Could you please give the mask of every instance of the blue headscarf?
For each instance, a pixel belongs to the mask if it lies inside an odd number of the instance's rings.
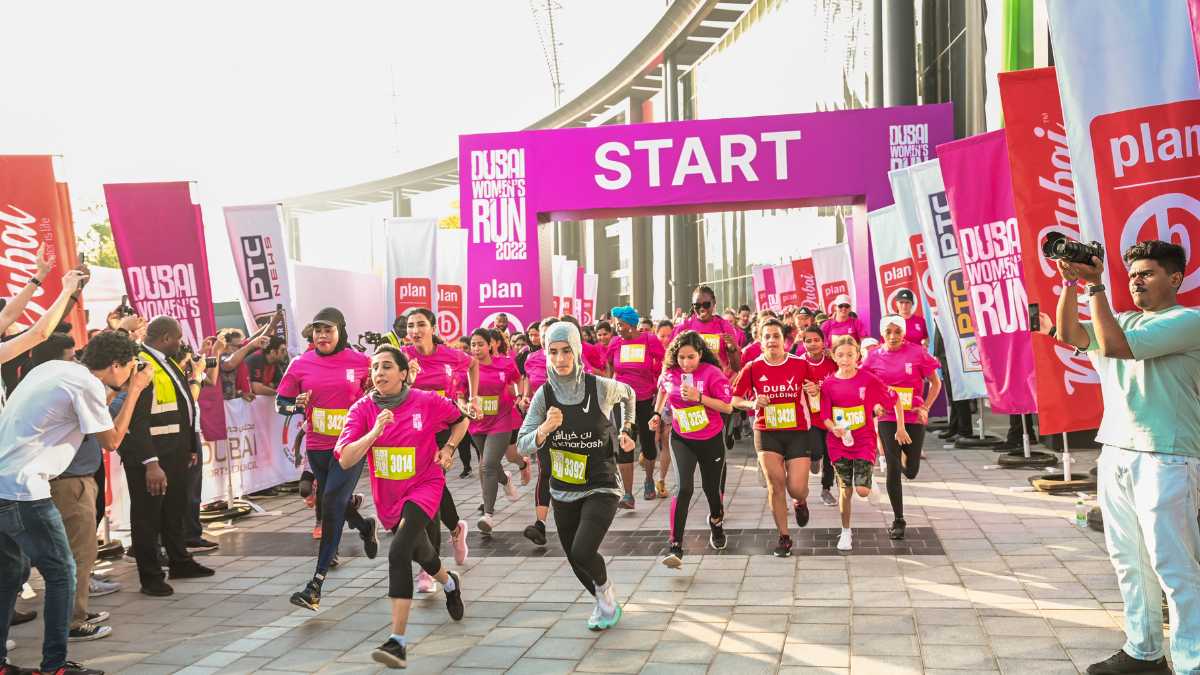
[[[637,326],[640,318],[637,311],[631,306],[612,307],[610,314],[613,318],[633,327]]]

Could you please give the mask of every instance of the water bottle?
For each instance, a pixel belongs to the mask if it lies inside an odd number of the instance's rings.
[[[1075,504],[1075,525],[1081,528],[1086,528],[1088,524],[1088,509],[1083,500],[1077,500]]]

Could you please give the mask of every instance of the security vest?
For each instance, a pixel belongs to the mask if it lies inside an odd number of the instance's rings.
[[[182,405],[187,408],[181,411],[181,404],[175,380],[162,363],[149,352],[143,350],[140,355],[152,370],[152,387],[153,397],[150,409],[151,418],[149,426],[149,434],[153,437],[179,433],[186,427],[194,430],[196,413],[190,391],[184,394]],[[177,368],[181,386],[188,387],[186,380],[179,365],[173,363]]]

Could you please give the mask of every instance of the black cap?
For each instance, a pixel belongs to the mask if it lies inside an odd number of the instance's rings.
[[[311,338],[314,325],[321,324],[337,327],[345,327],[345,318],[341,311],[333,307],[327,307],[320,310],[314,317],[311,322],[302,329],[302,336],[305,338]]]
[[[802,307],[795,312],[799,315],[809,316],[810,317],[815,316],[813,310],[807,307]]]
[[[899,301],[904,300],[910,302],[915,302],[914,295],[912,291],[908,289],[902,289],[895,295],[895,301]]]

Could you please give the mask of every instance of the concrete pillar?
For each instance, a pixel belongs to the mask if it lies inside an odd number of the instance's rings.
[[[881,4],[884,29],[883,44],[885,76],[884,81],[884,103],[888,106],[916,104],[915,12],[913,0],[887,0]]]
[[[872,107],[884,107],[884,47],[883,0],[872,0],[872,63],[870,103]]]
[[[411,199],[405,195],[402,188],[394,188],[392,191],[392,198],[393,204],[392,217],[412,217],[412,210]]]

